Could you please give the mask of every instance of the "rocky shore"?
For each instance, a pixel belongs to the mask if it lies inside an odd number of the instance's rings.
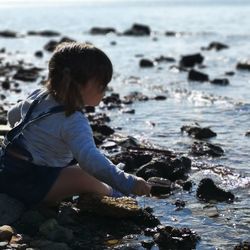
[[[83,196],[64,201],[53,208],[40,207],[36,209],[28,210],[19,202],[4,194],[0,194],[0,249],[51,249],[55,250],[82,249],[152,249],[194,249],[203,236],[193,231],[191,224],[189,228],[180,227],[176,221],[175,226],[164,224],[154,214],[154,208],[140,206],[135,198],[125,197],[117,199],[105,197]],[[207,140],[218,135],[211,127],[203,127],[199,124],[184,124],[180,129],[180,136],[188,136],[193,139],[193,143],[187,151],[179,152],[166,148],[158,147],[149,142],[141,142],[131,136],[122,134],[119,130],[108,125],[111,119],[106,115],[106,111],[117,111],[127,114],[135,115],[136,110],[131,107],[133,103],[156,101],[161,102],[168,98],[165,93],[149,96],[141,92],[134,92],[122,97],[110,88],[108,93],[104,98],[101,106],[96,110],[92,107],[86,107],[85,111],[93,130],[96,144],[109,158],[123,170],[137,175],[148,181],[152,186],[151,196],[160,199],[167,199],[180,192],[190,197],[194,193],[198,204],[204,207],[205,215],[210,218],[219,217],[218,213],[214,206],[208,210],[207,204],[217,204],[223,202],[230,205],[237,199],[237,195],[220,187],[219,183],[211,178],[203,178],[197,182],[190,178],[192,173],[207,169],[219,175],[222,179],[235,174],[225,166],[210,164],[202,160],[207,157],[213,158],[225,156],[225,150],[220,146]],[[12,104],[8,102],[8,95],[21,93],[25,84],[33,83],[41,87],[46,79],[44,69],[33,64],[27,63],[23,60],[10,61],[4,47],[0,50],[0,87],[1,91],[0,98],[1,102],[0,111],[0,140],[8,132],[7,119],[7,111]],[[152,59],[143,56],[138,63],[140,68],[152,68],[164,63],[171,64],[169,67],[185,73],[188,81],[203,82],[218,85],[224,88],[230,84],[230,78],[237,70],[250,71],[250,65],[248,61],[238,62],[232,70],[225,73],[225,77],[214,78],[203,72],[204,55],[200,52],[184,55],[180,58],[179,62],[174,58],[163,55]],[[44,53],[51,53],[60,42],[70,42],[76,40],[53,30],[29,31],[25,34],[3,29],[0,33],[0,38],[16,39],[26,36],[39,36],[51,39],[39,50],[34,53],[34,57],[38,60],[44,57]],[[152,36],[152,30],[149,26],[136,23],[122,33],[111,27],[92,27],[89,32],[93,36],[112,33],[118,36],[148,37]],[[230,48],[227,44],[216,42],[210,42],[207,47],[202,47],[201,51],[219,51]],[[185,200],[178,199],[173,202],[176,210],[183,210],[187,204]],[[250,249],[249,242],[245,241],[240,243],[235,242],[235,249]],[[166,31],[164,36],[186,36],[185,32]],[[247,137],[250,131],[243,131]]]

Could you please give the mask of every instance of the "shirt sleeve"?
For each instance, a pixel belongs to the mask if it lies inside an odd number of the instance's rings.
[[[67,118],[63,125],[62,130],[62,137],[66,144],[67,144],[73,155],[78,162],[81,168],[82,168],[90,174],[94,176],[101,181],[102,181],[117,189],[121,192],[125,194],[130,194],[133,187],[135,183],[135,176],[128,174],[121,170],[105,157],[97,148],[94,141],[93,136],[92,130],[87,119],[83,114],[79,112],[75,112],[74,114]]]
[[[7,116],[8,121],[11,127],[14,127],[16,123],[20,121],[22,117],[21,114],[22,102],[19,102],[8,111]]]

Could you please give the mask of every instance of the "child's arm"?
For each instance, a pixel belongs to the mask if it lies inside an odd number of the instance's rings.
[[[102,181],[117,189],[125,194],[129,194],[132,193],[136,186],[137,181],[137,177],[126,173],[118,168],[109,161],[96,147],[93,137],[92,131],[89,125],[87,118],[83,116],[80,112],[76,112],[76,113],[66,119],[61,132],[63,138],[65,142],[69,147],[80,166],[84,169],[90,174]]]

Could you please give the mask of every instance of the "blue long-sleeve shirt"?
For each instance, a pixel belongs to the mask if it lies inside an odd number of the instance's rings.
[[[102,181],[117,189],[125,194],[130,194],[135,182],[135,177],[122,171],[104,156],[96,147],[93,137],[93,133],[87,118],[83,113],[77,111],[67,117],[65,116],[64,112],[56,113],[36,121],[23,130],[22,143],[31,154],[33,158],[33,162],[38,165],[42,165],[54,167],[64,167],[74,158],[77,160],[81,168]],[[25,117],[28,109],[33,100],[43,93],[43,90],[36,90],[25,100],[19,103],[8,112],[8,120],[11,126],[13,126]],[[31,118],[35,117],[42,112],[48,110],[52,107],[59,105],[50,94],[42,102],[37,105],[32,113]]]

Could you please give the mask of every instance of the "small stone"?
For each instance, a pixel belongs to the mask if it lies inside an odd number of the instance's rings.
[[[151,60],[147,59],[141,59],[139,64],[141,68],[142,67],[153,67],[154,65],[154,64]]]
[[[208,81],[209,81],[209,79],[208,75],[198,71],[194,70],[190,70],[188,76],[188,80],[195,81],[203,82]]]
[[[0,227],[0,241],[7,241],[9,242],[14,234],[15,234],[14,230],[11,226],[7,225],[4,225]]]

